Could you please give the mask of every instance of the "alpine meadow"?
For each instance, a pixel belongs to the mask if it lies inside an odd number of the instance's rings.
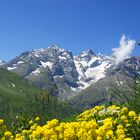
[[[140,27],[140,13],[140,0],[127,0],[123,1],[119,0],[115,1],[109,0],[66,0],[25,0],[17,1],[19,0],[0,1],[0,140],[140,140]]]

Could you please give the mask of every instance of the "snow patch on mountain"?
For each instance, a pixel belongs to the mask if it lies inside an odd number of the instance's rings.
[[[71,89],[75,91],[76,90],[82,90],[86,88],[94,82],[98,81],[99,79],[104,78],[106,74],[106,70],[112,65],[112,61],[110,57],[104,56],[100,54],[98,55],[94,55],[96,54],[91,51],[92,50],[86,50],[88,51],[84,51],[78,56],[74,57],[74,60],[75,64],[78,74],[79,74],[77,83],[79,84],[79,87],[75,89],[73,88]]]
[[[0,66],[4,65],[6,62],[2,60],[0,60]]]
[[[59,56],[59,59],[63,60],[67,60],[66,57],[62,56]]]
[[[8,70],[13,70],[17,68],[18,67],[7,67]]]
[[[44,48],[38,48],[40,49],[36,49],[32,50],[32,52],[35,57],[40,57],[42,52],[43,53],[47,50]]]
[[[25,62],[21,61],[18,61],[17,64],[23,64]]]
[[[40,68],[38,68],[34,71],[31,71],[33,72],[29,75],[35,74],[33,75],[36,75],[40,74]]]
[[[96,81],[104,77],[105,77],[105,71],[106,69],[105,68],[108,63],[106,62],[102,62],[101,64],[95,67],[91,68],[90,67],[86,70],[85,74],[87,78],[94,77],[94,81]]]
[[[46,62],[40,61],[42,65],[42,66],[46,68],[47,66],[51,69],[53,65],[53,63],[49,61]]]

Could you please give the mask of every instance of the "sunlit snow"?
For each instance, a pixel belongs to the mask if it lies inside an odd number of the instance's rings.
[[[59,59],[63,60],[67,60],[66,57],[60,56],[59,55]]]
[[[18,68],[16,67],[7,67],[8,70],[12,70]]]
[[[33,70],[31,74],[37,75],[40,74],[40,69],[39,68],[34,71]]]
[[[51,69],[53,65],[53,63],[49,61],[46,62],[40,61],[42,65],[42,66],[46,68],[47,66]]]

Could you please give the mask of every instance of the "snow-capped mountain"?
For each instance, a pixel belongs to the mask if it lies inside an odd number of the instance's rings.
[[[6,64],[6,62],[2,60],[0,60],[0,66],[2,66]]]
[[[46,89],[50,92],[54,94],[59,96],[60,98],[65,99],[69,95],[68,92],[72,89],[69,87],[76,87],[78,86],[76,82],[78,79],[78,74],[75,66],[73,57],[72,53],[61,48],[55,45],[53,45],[49,47],[44,49],[36,49],[30,52],[27,52],[23,53],[18,57],[14,59],[7,64],[7,69],[12,71],[23,77],[24,77],[31,81],[36,85],[44,89]]]
[[[12,60],[8,63],[6,64],[6,68],[11,71],[12,71],[25,78],[32,82],[34,84],[42,88],[43,89],[47,89],[50,93],[59,97],[60,99],[65,100],[72,98],[72,97],[77,95],[81,90],[83,90],[89,86],[93,83],[97,82],[99,79],[104,78],[114,67],[114,62],[111,57],[105,56],[100,54],[96,54],[91,50],[84,51],[77,56],[73,56],[72,52],[66,50],[61,48],[56,45],[52,45],[47,48],[35,49],[29,52],[22,53],[21,55]]]
[[[122,98],[127,96],[127,95],[131,97],[135,94],[136,83],[135,83],[139,78],[140,80],[140,57],[131,57],[129,58],[128,58],[114,66],[112,64],[111,66],[108,70],[105,77],[100,79],[96,82],[94,82],[84,90],[83,90],[75,97],[70,100],[71,105],[79,108],[80,107],[81,109],[90,108],[96,105],[103,104],[107,104],[111,101],[116,101],[116,98]],[[115,99],[114,97],[115,94]]]
[[[102,54],[97,54],[97,55],[91,50],[86,50],[88,51],[84,51],[78,56],[74,57],[74,60],[75,64],[78,74],[78,79],[79,81],[77,82],[81,84],[81,86],[79,87],[79,91],[81,89],[84,89],[94,82],[95,82],[104,77],[105,77],[106,73],[106,71],[113,63],[111,58],[106,56],[100,55]]]

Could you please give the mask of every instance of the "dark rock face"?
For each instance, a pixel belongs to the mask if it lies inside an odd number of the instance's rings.
[[[132,58],[128,58],[126,59],[122,62],[117,65],[114,70],[112,70],[110,74],[116,73],[116,72],[127,75],[133,78],[136,77],[140,77],[140,57],[130,57]]]
[[[43,89],[47,89],[52,94],[57,96],[61,99],[62,98],[60,92],[64,92],[61,94],[71,91],[70,86],[76,87],[77,85],[76,80],[77,82],[78,75],[74,62],[73,56],[71,52],[62,49],[55,45],[53,45],[48,48],[44,49],[36,49],[30,52],[27,52],[23,53],[18,57],[12,60],[6,65],[7,69],[12,71],[16,73],[22,77],[26,78],[32,82],[34,84]],[[66,98],[66,94],[64,98]]]
[[[88,49],[88,50],[81,52],[79,56],[78,55],[79,59],[86,61],[90,61],[93,57],[93,56],[97,56],[96,55],[91,49]]]
[[[96,66],[100,65],[100,64],[99,60],[96,60],[95,62],[90,65],[90,68],[96,67]]]

